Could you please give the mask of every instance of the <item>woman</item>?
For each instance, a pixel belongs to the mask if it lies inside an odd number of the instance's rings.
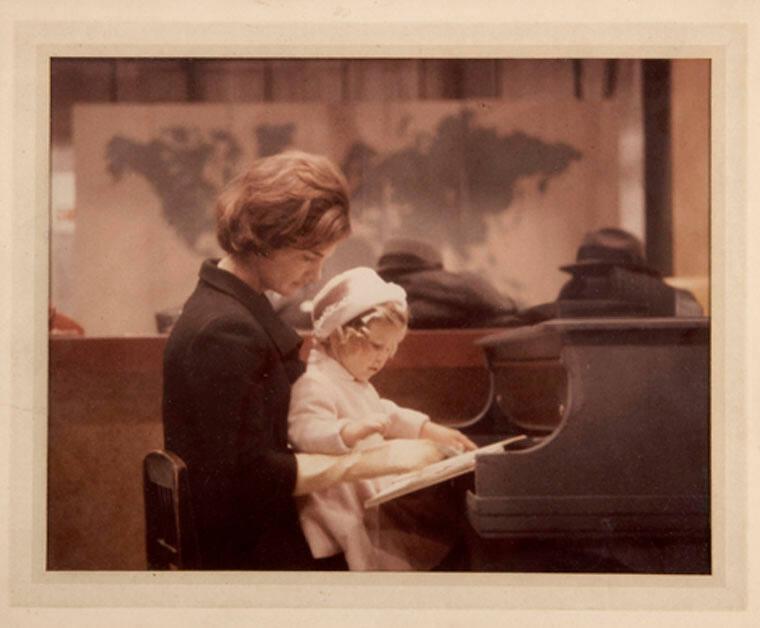
[[[429,440],[392,441],[372,453],[337,456],[292,453],[287,444],[287,418],[291,385],[304,369],[299,357],[300,337],[277,317],[263,291],[271,290],[286,296],[319,278],[323,263],[350,231],[348,194],[344,177],[328,159],[295,151],[257,160],[247,172],[233,181],[221,195],[216,207],[218,240],[226,255],[220,260],[206,260],[201,267],[199,282],[173,328],[165,349],[163,415],[166,448],[180,456],[187,465],[203,569],[345,569],[342,557],[314,561],[301,532],[293,496],[325,488],[338,482],[412,470],[443,457]]]

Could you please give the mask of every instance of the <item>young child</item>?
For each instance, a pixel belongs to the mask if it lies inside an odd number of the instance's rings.
[[[345,272],[331,279],[314,298],[312,314],[315,345],[309,354],[306,373],[293,385],[289,417],[289,439],[296,451],[341,455],[355,448],[366,448],[393,438],[426,438],[459,451],[474,449],[475,445],[460,432],[434,423],[423,413],[401,407],[380,396],[368,380],[383,368],[406,333],[408,318],[405,291],[398,285],[385,282],[370,268],[360,267]],[[393,508],[365,511],[363,503],[388,484],[391,477],[340,484],[300,499],[299,508],[302,528],[315,558],[329,557],[343,551],[350,570],[395,570],[428,569],[436,565],[449,549],[448,542],[425,537],[423,520],[431,513],[392,515]]]

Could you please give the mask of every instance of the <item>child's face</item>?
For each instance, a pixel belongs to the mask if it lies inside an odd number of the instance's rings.
[[[405,333],[405,329],[384,320],[379,319],[368,322],[366,338],[352,338],[346,343],[336,348],[336,358],[356,380],[365,382],[382,369],[386,363],[395,353],[397,348]]]

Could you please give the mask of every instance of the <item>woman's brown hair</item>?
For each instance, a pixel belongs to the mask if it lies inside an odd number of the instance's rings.
[[[308,249],[337,241],[350,234],[349,203],[346,179],[338,167],[326,157],[295,151],[290,151],[256,160],[248,171],[231,181],[220,195],[216,205],[217,237],[219,244],[227,253],[237,256],[251,254],[267,255],[274,250],[289,247],[301,249]]]

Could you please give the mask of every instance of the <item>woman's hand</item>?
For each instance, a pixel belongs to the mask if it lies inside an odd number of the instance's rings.
[[[296,453],[297,467],[297,476],[294,495],[302,495],[330,487],[340,482],[374,478],[387,475],[407,473],[441,460],[445,457],[439,446],[428,439],[394,439],[365,450],[355,450],[347,454],[336,456]]]
[[[384,435],[390,423],[390,418],[386,415],[378,413],[370,418],[362,420],[353,420],[345,424],[340,431],[340,435],[344,443],[347,447],[352,448],[360,441],[370,435],[376,433]]]
[[[471,441],[468,437],[457,430],[446,427],[435,423],[431,420],[426,422],[422,427],[420,434],[420,438],[425,438],[443,446],[460,452],[473,450],[477,448],[477,445]]]

